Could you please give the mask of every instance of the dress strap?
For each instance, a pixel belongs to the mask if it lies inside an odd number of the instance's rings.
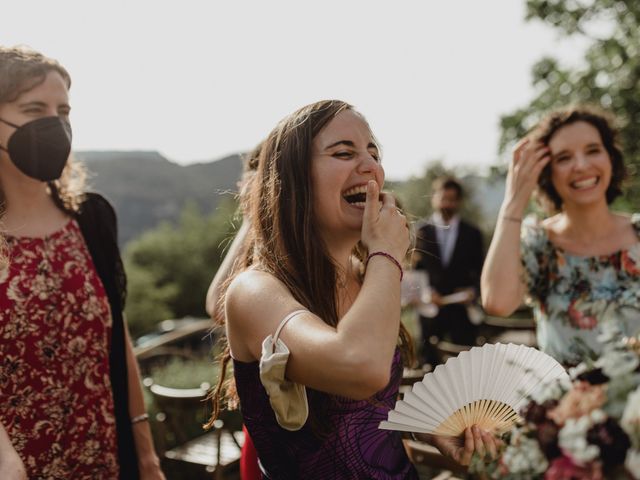
[[[279,334],[280,336],[281,331],[288,322],[290,320],[294,317],[302,313],[307,313],[308,310],[301,309],[292,312],[285,317],[280,323],[277,328],[273,337],[273,349],[275,353],[275,347],[278,340]]]

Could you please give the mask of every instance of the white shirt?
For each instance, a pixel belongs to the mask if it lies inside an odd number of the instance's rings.
[[[455,215],[446,223],[439,212],[434,212],[431,217],[431,221],[434,223],[437,242],[440,250],[442,263],[445,267],[449,265],[454,250],[458,235],[460,219],[459,215]]]

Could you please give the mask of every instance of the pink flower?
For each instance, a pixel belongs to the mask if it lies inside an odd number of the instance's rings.
[[[572,324],[577,328],[587,330],[591,330],[596,327],[598,323],[597,319],[595,315],[589,314],[592,312],[584,312],[575,308],[576,300],[573,300],[569,306],[568,312],[569,318]]]
[[[588,414],[594,410],[603,406],[606,400],[605,385],[592,385],[585,381],[581,382],[576,382],[570,391],[566,393],[557,406],[547,413],[547,417],[554,421],[558,426],[563,426],[568,418],[578,418]]]
[[[565,456],[562,456],[555,459],[551,464],[544,477],[545,480],[604,480],[602,469],[600,463],[596,462],[581,467],[574,464],[571,459]]]
[[[629,249],[621,251],[621,265],[624,271],[631,275],[640,275],[640,258],[638,258],[638,254],[637,249]]]

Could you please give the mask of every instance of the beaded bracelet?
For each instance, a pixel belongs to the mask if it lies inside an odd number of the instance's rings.
[[[377,252],[373,252],[368,255],[365,264],[365,269],[368,264],[371,258],[378,255],[386,257],[396,265],[400,272],[400,281],[402,281],[403,277],[403,270],[399,262],[391,255],[385,252],[381,251],[375,251]]]
[[[150,418],[149,417],[148,413],[144,413],[131,418],[131,423],[132,425],[138,423],[145,421],[146,421]]]

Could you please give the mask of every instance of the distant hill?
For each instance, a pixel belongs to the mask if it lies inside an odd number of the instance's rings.
[[[116,151],[75,151],[75,156],[86,164],[90,174],[89,182],[90,188],[103,194],[113,203],[118,214],[120,243],[123,245],[146,230],[154,227],[162,221],[176,221],[187,200],[195,202],[202,212],[212,212],[222,199],[230,197],[224,192],[233,192],[237,190],[236,184],[242,171],[242,163],[239,155],[233,155],[214,161],[183,166],[170,161],[156,151],[134,151],[128,152]]]
[[[75,156],[86,163],[90,174],[89,182],[91,189],[103,193],[114,205],[118,214],[120,241],[122,245],[163,221],[175,222],[187,201],[194,201],[203,213],[212,212],[222,199],[231,197],[229,192],[237,192],[236,183],[240,177],[242,168],[241,155],[233,155],[214,161],[183,166],[170,161],[156,151],[76,151]],[[475,219],[488,231],[492,229],[504,192],[504,179],[493,180],[477,175],[463,176],[463,181],[471,187],[472,198],[468,200],[479,208],[482,218]],[[400,190],[404,187],[405,182],[392,182],[395,189]]]

